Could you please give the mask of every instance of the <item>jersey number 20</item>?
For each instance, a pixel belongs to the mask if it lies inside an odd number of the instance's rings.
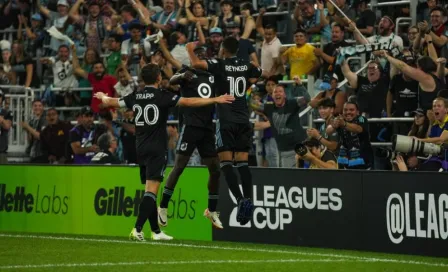
[[[243,77],[236,77],[238,78],[231,77],[227,77],[228,82],[229,80],[230,90],[230,95],[239,97],[243,97],[245,95],[246,87],[246,79]]]
[[[143,108],[139,105],[134,105],[133,107],[133,111],[136,112],[135,125],[138,126],[145,126],[145,122],[148,125],[153,125],[157,123],[159,116],[159,110],[157,106],[153,104],[148,104]],[[152,110],[153,112],[153,116],[151,121],[149,118],[149,111]],[[143,120],[141,120],[142,115],[143,116]]]

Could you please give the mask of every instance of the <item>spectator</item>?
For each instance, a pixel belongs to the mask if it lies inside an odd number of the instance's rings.
[[[349,26],[349,25],[344,15],[342,15],[345,14],[348,18],[356,18],[356,11],[352,8],[350,8],[350,7],[346,0],[337,0],[333,2],[341,9],[343,13],[341,13],[329,2],[327,2],[328,14],[328,16],[330,16],[331,21],[340,26],[341,30],[342,29]],[[350,32],[345,32],[345,39],[351,38]]]
[[[121,129],[122,129],[115,120],[117,120],[117,113],[115,112],[112,113],[111,111],[107,111],[100,114],[100,122],[104,125],[108,132],[112,134],[117,140],[117,146],[115,149],[115,153],[112,154],[116,155],[119,160],[122,160],[123,153],[123,149],[122,144],[120,139]]]
[[[335,131],[329,135],[326,130],[328,126],[332,124],[335,114],[335,109],[336,105],[334,101],[330,98],[326,98],[318,102],[318,108],[320,116],[325,122],[320,126],[319,130],[313,128],[307,129],[307,133],[308,137],[312,138],[317,140],[329,150],[338,155],[339,134]]]
[[[267,166],[277,168],[279,163],[278,158],[278,149],[276,141],[274,136],[274,132],[272,128],[268,128],[263,131],[263,135],[262,142],[264,151],[265,161],[267,162]],[[274,76],[270,76],[272,77],[267,78],[265,82],[266,95],[262,99],[261,101],[264,106],[267,102],[272,103],[275,101],[272,96],[275,88],[278,82],[277,78]],[[269,120],[263,113],[263,118],[267,121]]]
[[[186,36],[182,32],[176,31],[170,35],[170,44],[175,47],[170,51],[172,56],[183,64],[189,66],[190,64],[190,60],[185,46],[187,42],[187,40]]]
[[[355,30],[355,26],[357,27],[362,34],[366,36],[370,36],[374,34],[374,27],[376,20],[376,16],[374,12],[368,7],[370,0],[354,0],[352,6],[356,11],[356,15],[355,19],[355,24],[353,26],[350,21],[348,22],[349,26],[347,28],[348,31],[353,33]]]
[[[26,150],[26,154],[31,158],[31,162],[34,163],[38,162],[42,162],[42,155],[40,135],[42,130],[46,125],[43,103],[39,100],[33,100],[32,106],[33,116],[29,122],[20,122],[20,126],[27,131],[28,135],[28,146]]]
[[[202,29],[203,33],[208,33],[209,25],[209,20],[206,16],[205,10],[202,2],[195,2],[191,3],[190,0],[185,0],[185,7],[182,7],[186,14],[186,18],[181,16],[181,12],[178,13],[177,23],[185,27],[184,33],[187,33],[187,40],[190,42],[196,41],[199,39],[198,26]]]
[[[70,131],[72,127],[69,123],[63,122],[59,120],[59,116],[57,111],[54,107],[47,110],[46,115],[47,126],[44,128],[40,134],[40,137],[42,152],[46,157],[50,164],[65,164],[68,160],[67,154],[66,152],[68,147]]]
[[[208,59],[218,58],[219,53],[221,46],[222,41],[223,43],[223,34],[222,29],[218,27],[213,27],[215,28],[211,28],[209,34],[209,38],[210,42],[208,44],[206,52],[206,55]]]
[[[137,81],[133,79],[127,71],[127,70],[122,64],[122,66],[118,68],[116,77],[118,81],[114,88],[116,92],[119,97],[124,97],[134,92],[138,92],[138,85]]]
[[[237,57],[244,60],[253,62],[255,64],[254,65],[258,66],[259,64],[257,55],[254,48],[252,44],[249,40],[241,38],[240,35],[240,27],[234,23],[230,23],[228,24],[227,25],[227,33],[231,36],[235,38],[239,41],[239,47],[237,55]]]
[[[117,139],[112,133],[108,132],[101,135],[98,139],[99,152],[96,153],[93,157],[90,163],[93,164],[121,164],[120,160],[114,155],[116,151],[117,147]]]
[[[427,21],[428,23],[431,19],[431,18],[430,14],[433,8],[437,7],[438,1],[436,0],[427,0],[426,3],[420,3],[422,2],[421,0],[418,6],[417,21],[420,22]]]
[[[40,13],[44,15],[48,19],[50,20],[52,26],[56,27],[61,33],[70,35],[73,30],[73,27],[65,24],[68,18],[69,6],[67,0],[58,0],[57,5],[57,12],[50,11],[50,10],[43,6],[41,4],[40,0],[36,0],[36,4],[39,9]],[[57,52],[61,45],[64,44],[69,45],[65,41],[65,43],[51,36],[50,44],[50,48],[53,52]]]
[[[110,53],[108,57],[107,55],[106,61],[107,65],[107,74],[112,75],[116,74],[117,69],[121,62],[121,45],[122,39],[119,35],[115,34],[116,35],[111,35],[109,38],[108,48]]]
[[[387,94],[387,117],[407,117],[411,116],[411,113],[418,108],[418,94],[419,82],[402,73],[403,74],[398,74],[393,77],[390,86],[389,91]],[[415,60],[408,50],[407,52],[403,52],[404,56],[403,57],[403,61],[409,66],[414,68],[416,67]]]
[[[90,83],[92,87],[92,95],[94,96],[95,93],[100,92],[106,93],[109,97],[115,97],[115,91],[114,87],[117,81],[114,77],[105,73],[105,68],[103,62],[98,62],[93,65],[92,73],[89,73],[80,67],[78,59],[76,52],[76,47],[72,46],[73,69],[75,74],[82,78],[87,79]],[[106,110],[99,99],[92,97],[91,103],[91,107],[94,113],[98,113],[102,110]]]
[[[0,42],[1,44],[2,56],[2,60],[0,64],[1,69],[4,74],[3,80],[8,81],[9,79],[10,84],[15,85],[17,80],[16,77],[16,73],[12,70],[11,55],[12,57],[11,50],[11,44],[7,41],[3,40]]]
[[[415,53],[417,53],[414,50],[414,44],[417,37],[419,33],[419,29],[418,26],[410,26],[407,33],[408,42],[408,46],[411,51]]]
[[[431,17],[431,25],[430,27],[426,21],[418,23],[419,32],[414,43],[414,50],[418,52],[419,49],[423,47],[423,51],[424,55],[429,55],[428,48],[427,48],[430,43],[434,45],[438,57],[448,57],[447,47],[448,39],[448,30],[445,24],[445,20],[447,15],[446,10],[441,7],[435,7],[430,11]],[[429,41],[424,40],[425,34],[429,34],[433,38]]]
[[[11,60],[12,70],[16,73],[17,79],[17,83],[26,87],[36,87],[36,88],[40,86],[40,82],[37,76],[35,67],[34,62],[30,57],[26,56],[24,50],[23,45],[20,41],[15,41],[12,45],[12,53]]]
[[[151,57],[151,45],[149,41],[142,38],[141,30],[142,26],[139,24],[131,24],[129,27],[131,38],[123,41],[121,49],[121,54],[122,58],[126,60],[128,64],[129,73],[133,76],[138,76],[139,72],[139,67],[142,57]]]
[[[123,24],[121,24],[120,28],[117,32],[118,35],[120,35],[122,40],[126,40],[131,38],[131,36],[129,32],[129,26],[135,24],[140,24],[140,22],[138,18],[136,18],[137,14],[135,10],[132,6],[128,5],[123,5],[120,10],[121,14],[121,17],[123,21]]]
[[[163,11],[158,12],[154,15],[151,17],[151,21],[149,21],[149,26],[152,26],[153,28],[168,32],[172,30],[172,26],[171,22],[177,17],[177,10],[175,10],[175,4],[174,0],[163,0]]]
[[[331,42],[327,44],[323,47],[323,50],[319,48],[314,48],[314,54],[319,57],[322,65],[323,65],[323,69],[324,73],[331,75],[336,74],[339,81],[342,81],[344,78],[341,69],[340,65],[336,65],[335,60],[336,60],[337,50],[338,48],[343,47],[350,46],[344,39],[344,34],[345,28],[341,25],[337,24],[333,24],[332,29]],[[340,114],[342,111],[342,104],[338,111]],[[324,77],[324,81],[328,82],[330,79]]]
[[[319,103],[324,100],[328,98],[332,100],[335,104],[334,112],[333,114],[337,116],[341,114],[342,114],[343,105],[344,105],[347,100],[347,97],[345,93],[338,88],[337,89],[338,84],[338,80],[336,78],[332,78],[330,82],[330,89],[319,93],[312,99],[309,105],[314,108],[315,108],[319,107]]]
[[[227,29],[227,24],[232,23],[236,23],[237,25],[241,25],[240,17],[235,14],[232,10],[233,10],[233,2],[229,0],[224,0],[220,2],[221,12],[221,14],[216,22],[215,21],[214,27],[217,27],[221,29]]]
[[[266,11],[265,9],[261,9],[256,21],[256,28],[259,34],[263,37],[263,41],[261,49],[261,69],[267,71],[269,76],[281,76],[283,72],[283,66],[280,59],[280,52],[282,44],[277,36],[277,31],[275,27],[271,25],[266,25],[264,28],[262,24],[263,16]]]
[[[343,116],[335,118],[330,126],[326,129],[327,135],[332,135],[336,130],[340,137],[338,163],[340,167],[347,169],[370,169],[373,165],[373,153],[371,145],[367,119],[359,114],[360,112],[356,103],[348,102],[344,104]]]
[[[432,103],[437,96],[437,92],[442,89],[443,84],[436,75],[437,71],[437,66],[435,62],[429,57],[420,57],[417,61],[417,66],[418,67],[414,68],[403,62],[388,55],[387,51],[381,51],[381,55],[387,59],[388,61],[405,75],[419,82],[419,93],[418,95],[419,107],[425,110],[430,110]]]
[[[12,123],[12,113],[7,109],[4,106],[5,97],[5,93],[0,88],[0,164],[4,164],[8,163],[7,156],[8,147],[9,135],[9,130],[11,129]]]
[[[88,16],[84,17],[79,14],[80,6],[86,2],[85,0],[78,0],[70,10],[69,15],[72,20],[78,25],[82,26],[82,30],[85,40],[85,44],[87,48],[92,48],[98,52],[102,52],[102,44],[105,39],[107,39],[108,32],[111,31],[111,21],[109,17],[101,15],[101,11],[100,4],[97,0],[92,0],[88,2]]]
[[[361,115],[371,117],[382,117],[382,113],[386,106],[386,99],[389,82],[388,78],[382,75],[382,66],[377,62],[370,62],[367,67],[367,77],[357,75],[350,70],[350,69],[346,60],[342,65],[342,71],[345,77],[346,77],[351,88],[355,89],[356,99],[358,104],[356,107],[359,111]]]
[[[304,28],[309,38],[308,42],[314,43],[321,42],[321,38],[324,43],[329,41],[331,37],[331,33],[329,17],[327,15],[328,11],[324,7],[323,1],[317,1],[317,11],[315,5],[315,0],[299,0],[294,13],[294,16],[298,23],[297,28]]]
[[[136,140],[135,134],[134,115],[132,109],[126,109],[124,114],[124,118],[122,122],[119,122],[119,125],[122,127],[120,136],[123,146],[123,154],[124,162],[128,164],[137,164],[137,157],[135,140]]]
[[[245,2],[247,3],[242,4],[241,7],[241,18],[243,18],[242,24],[243,28],[243,34],[241,35],[241,39],[248,40],[252,43],[255,43],[256,35],[256,27],[255,22],[252,16],[252,15],[254,11],[253,7],[251,3]]]
[[[31,27],[29,27],[28,22],[26,17],[19,15],[19,25],[17,35],[17,40],[24,42],[25,54],[31,58],[36,57],[37,49],[42,48],[44,39],[45,37],[45,33],[43,29],[43,18],[38,12],[31,17]],[[25,27],[25,37],[23,34],[22,28]]]
[[[101,62],[101,59],[99,54],[96,50],[92,48],[89,48],[85,51],[83,59],[83,65],[80,67],[88,73],[91,73],[93,69],[93,65],[96,63]],[[92,100],[92,91],[81,91],[80,93],[81,105],[84,106],[90,105],[90,104]],[[86,79],[82,78],[78,78],[79,86],[79,88],[91,88],[91,86],[90,82]]]
[[[89,164],[91,160],[95,153],[99,151],[99,148],[97,144],[97,140],[99,135],[103,134],[107,130],[102,126],[95,126],[93,122],[94,118],[93,119],[94,113],[90,107],[86,106],[81,109],[81,120],[80,124],[76,125],[70,132],[70,143],[74,156],[74,164]]]
[[[319,69],[320,65],[319,61],[314,54],[314,47],[306,42],[306,31],[302,29],[297,29],[294,34],[294,41],[296,46],[288,48],[282,55],[282,61],[284,64],[289,63],[290,69],[290,77],[291,79],[297,76],[301,77],[301,76],[309,74],[313,74]]]
[[[73,73],[73,69],[71,61],[69,60],[70,56],[70,48],[66,45],[60,45],[58,52],[58,59],[56,62],[56,58],[52,57],[48,58],[42,58],[41,61],[44,64],[52,65],[53,75],[53,86],[59,88],[74,88],[78,87],[78,81]]]
[[[317,139],[312,138],[304,141],[303,143],[307,149],[307,153],[304,156],[296,155],[296,160],[302,160],[306,161],[310,164],[309,169],[338,169],[337,159],[333,153],[320,143]]]
[[[262,108],[255,107],[255,109],[263,111],[267,117],[269,121],[255,123],[255,130],[263,130],[270,127],[274,128],[274,133],[278,148],[279,158],[279,167],[289,168],[295,167],[295,153],[294,148],[297,142],[302,142],[305,138],[305,132],[300,122],[298,114],[301,106],[306,105],[306,101],[303,97],[299,97],[291,99],[286,99],[285,87],[282,85],[277,85],[273,93],[274,103],[267,102]]]

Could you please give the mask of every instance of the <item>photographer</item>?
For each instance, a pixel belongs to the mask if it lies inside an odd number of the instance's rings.
[[[296,159],[298,163],[300,159],[306,161],[310,163],[309,169],[338,169],[337,159],[335,155],[319,142],[317,139],[312,138],[306,140],[301,144],[296,145]],[[299,167],[298,164],[297,162],[297,167]]]
[[[336,117],[326,131],[328,135],[332,135],[336,130],[340,137],[340,147],[338,159],[339,165],[346,169],[370,169],[373,164],[373,153],[370,141],[367,119],[359,114],[358,104],[351,102],[345,102],[343,110],[343,116]]]

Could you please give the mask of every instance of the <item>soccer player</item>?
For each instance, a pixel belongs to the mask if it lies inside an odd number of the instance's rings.
[[[252,144],[253,130],[249,120],[249,111],[246,99],[246,91],[262,74],[262,70],[249,62],[236,58],[239,45],[239,41],[232,37],[228,37],[223,42],[220,54],[224,59],[201,60],[194,53],[194,43],[187,44],[187,49],[191,62],[193,68],[206,70],[212,74],[215,78],[218,94],[229,93],[236,98],[232,105],[218,106],[218,120],[216,126],[217,149],[220,162],[220,166],[230,190],[237,200],[238,206],[237,221],[242,225],[246,224],[252,219],[253,205],[251,200],[253,195],[252,180],[251,172],[248,167],[248,152]],[[243,194],[239,187],[237,177],[233,170],[233,159],[235,159],[240,176],[243,189]]]
[[[171,240],[173,237],[167,235],[160,230],[157,219],[157,209],[156,198],[160,184],[163,180],[167,159],[167,133],[166,128],[169,108],[175,106],[199,107],[210,105],[216,103],[230,103],[235,99],[229,95],[212,98],[183,98],[169,92],[161,91],[159,88],[162,78],[160,68],[155,64],[148,64],[141,70],[141,76],[146,86],[143,91],[134,93],[122,98],[110,98],[105,94],[100,92],[95,94],[96,98],[101,99],[106,106],[117,108],[132,108],[135,114],[136,138],[136,145],[142,183],[145,184],[145,193],[139,208],[139,212],[135,226],[130,234],[130,240],[144,241],[144,235],[142,231],[144,225],[147,219],[150,224],[152,233],[151,238],[154,240]]]
[[[176,156],[173,168],[169,175],[163,192],[163,196],[160,205],[158,221],[162,227],[167,226],[167,208],[175,187],[181,175],[188,163],[193,151],[197,148],[204,164],[206,165],[209,171],[209,178],[208,187],[209,191],[208,202],[208,206],[203,215],[208,218],[216,228],[221,229],[223,228],[222,224],[216,211],[218,197],[220,170],[215,144],[215,137],[213,129],[213,121],[214,105],[198,108],[186,108],[182,109],[181,130],[176,150]],[[170,85],[181,85],[181,97],[188,97],[209,98],[215,96],[213,91],[215,82],[214,76],[207,72],[202,70],[197,70],[185,66],[170,79]],[[205,50],[203,47],[196,47],[194,51],[199,59],[206,59]]]

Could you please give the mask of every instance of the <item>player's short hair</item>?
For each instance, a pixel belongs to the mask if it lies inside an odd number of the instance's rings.
[[[236,55],[238,51],[239,45],[239,43],[237,39],[233,37],[229,37],[225,38],[222,44],[222,47],[229,53],[233,55]]]
[[[335,108],[336,106],[335,102],[330,98],[326,98],[322,100],[318,103],[318,107],[329,108]]]
[[[156,83],[159,76],[160,76],[161,72],[159,66],[156,64],[154,64],[150,63],[143,67],[141,71],[141,76],[143,80],[146,85],[152,85]]]

